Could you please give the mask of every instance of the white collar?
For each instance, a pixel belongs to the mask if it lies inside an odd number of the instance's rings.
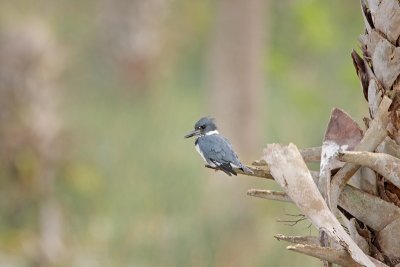
[[[219,134],[218,130],[212,130],[214,131],[210,131],[205,134],[206,135],[212,135]]]

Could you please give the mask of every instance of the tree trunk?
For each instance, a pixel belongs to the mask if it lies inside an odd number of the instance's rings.
[[[0,159],[1,203],[6,203],[2,210],[1,218],[2,230],[13,234],[3,235],[11,239],[9,243],[15,243],[13,252],[30,265],[49,266],[60,264],[65,254],[63,221],[61,208],[55,192],[55,180],[61,157],[60,143],[61,131],[61,123],[57,115],[57,95],[54,82],[59,73],[62,63],[63,54],[59,50],[45,25],[35,21],[5,33],[0,40],[0,110]]]
[[[264,42],[265,20],[264,13],[266,0],[251,0],[247,1],[235,0],[219,0],[217,4],[216,27],[212,43],[210,58],[210,81],[208,98],[211,105],[211,114],[218,119],[218,123],[231,140],[241,156],[245,158],[259,152],[260,138],[262,134],[261,105],[263,82],[262,64],[264,56]]]
[[[362,0],[361,2],[366,31],[360,38],[362,53],[362,58],[354,50],[352,54],[353,61],[362,85],[364,96],[368,102],[371,120],[375,118],[379,105],[385,95],[392,100],[388,122],[388,136],[376,151],[388,154],[356,153],[348,161],[364,159],[360,164],[376,171],[373,175],[377,182],[379,194],[381,198],[400,207],[400,180],[399,176],[400,162],[398,155],[400,140],[400,51],[399,43],[400,38],[400,6],[399,1],[387,0],[378,1],[372,0]],[[381,230],[375,233],[376,245],[386,260],[386,264],[393,265],[400,263],[400,219],[395,219]],[[387,146],[396,147],[390,151]],[[389,154],[395,152],[394,157]],[[370,162],[372,158],[374,161],[371,165]]]
[[[118,1],[104,0],[100,2],[101,15],[100,17],[100,24],[104,29],[106,34],[105,38],[108,44],[107,51],[111,51],[117,67],[123,79],[130,83],[132,90],[141,93],[151,89],[154,82],[158,77],[160,64],[165,42],[165,22],[168,8],[168,1],[164,0],[148,0],[144,1],[140,0],[126,0]]]

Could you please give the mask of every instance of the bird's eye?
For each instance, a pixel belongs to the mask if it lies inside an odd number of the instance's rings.
[[[199,127],[202,129],[205,129],[206,127],[207,126],[203,125]]]

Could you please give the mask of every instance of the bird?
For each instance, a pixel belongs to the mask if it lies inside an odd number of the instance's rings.
[[[252,170],[240,162],[237,155],[228,139],[221,135],[218,130],[213,118],[207,117],[203,117],[197,121],[194,126],[194,130],[188,133],[183,137],[187,138],[196,137],[195,144],[196,151],[198,152],[206,163],[206,167],[210,167],[225,172],[228,176],[237,175],[235,169],[239,169],[248,174],[253,174]]]

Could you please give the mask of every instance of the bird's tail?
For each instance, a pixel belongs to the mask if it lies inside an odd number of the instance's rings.
[[[249,168],[243,164],[241,164],[241,168],[240,168],[244,173],[249,174],[254,174],[254,172]]]

